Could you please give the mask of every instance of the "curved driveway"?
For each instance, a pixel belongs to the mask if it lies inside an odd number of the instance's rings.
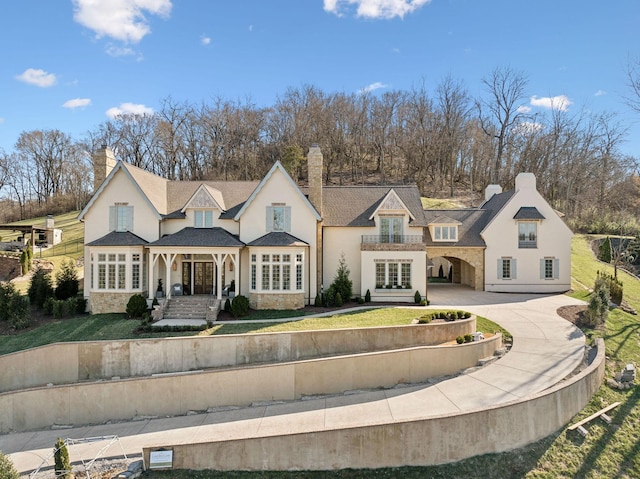
[[[585,341],[581,332],[555,313],[560,306],[583,303],[564,295],[537,295],[476,292],[467,288],[452,286],[430,286],[429,295],[432,308],[452,307],[467,310],[497,322],[513,334],[513,344],[510,352],[490,365],[445,381],[399,388],[281,403],[257,405],[247,408],[226,408],[207,413],[74,428],[60,431],[50,430],[0,435],[0,450],[9,455],[19,471],[33,470],[48,456],[57,437],[83,438],[117,435],[120,442],[110,446],[105,455],[121,455],[123,449],[129,457],[140,455],[144,446],[202,442],[308,432],[405,421],[458,413],[514,400],[539,392],[557,383],[571,373],[583,361]],[[105,442],[72,447],[70,451],[72,461],[93,459],[98,451],[105,446]]]

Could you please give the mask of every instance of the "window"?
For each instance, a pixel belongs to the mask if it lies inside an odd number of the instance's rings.
[[[114,289],[123,290],[127,288],[127,254],[116,254],[112,253],[108,254],[101,253],[97,255],[97,276],[98,280],[97,289]],[[132,277],[132,288],[140,289],[140,255],[135,253],[132,257],[132,267],[131,271]],[[93,264],[92,266],[92,274],[93,272]]]
[[[497,275],[498,279],[516,279],[516,259],[510,258],[499,258],[498,261],[498,270]]]
[[[126,204],[117,204],[110,207],[109,227],[111,231],[123,232],[128,231],[133,231],[133,207]]]
[[[402,243],[403,227],[403,217],[386,217],[380,216],[380,229],[381,243]]]
[[[518,242],[519,248],[537,248],[537,222],[518,222]]]
[[[540,279],[559,279],[559,259],[551,257],[549,258],[544,258],[540,260]]]
[[[304,287],[303,276],[303,254],[271,254],[251,255],[251,290],[276,291],[292,291],[292,270],[295,265],[295,290],[301,291]],[[257,275],[258,265],[261,269],[261,284],[257,285]],[[260,258],[260,262],[258,264],[258,258]]]
[[[132,289],[140,289],[140,254],[133,254],[132,257],[131,275],[132,279]]]
[[[411,286],[411,260],[377,260],[375,264],[375,281],[377,289],[384,288],[401,286],[407,288]]]
[[[457,236],[458,226],[434,226],[433,231],[434,231],[433,240],[436,241],[457,241]]]
[[[267,232],[289,232],[291,229],[291,207],[279,204],[274,204],[267,207],[266,214],[266,228]]]
[[[194,210],[194,226],[197,228],[209,228],[213,227],[213,210]]]

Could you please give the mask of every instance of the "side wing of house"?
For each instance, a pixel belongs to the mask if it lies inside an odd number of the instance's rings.
[[[278,161],[267,174],[234,218],[239,222],[239,239],[247,245],[243,252],[240,292],[249,298],[251,307],[257,309],[296,309],[310,303],[316,295],[318,288],[316,277],[317,264],[318,226],[320,216]]]
[[[485,257],[485,290],[500,292],[523,292],[540,293],[563,292],[570,289],[571,259],[571,244],[572,232],[536,189],[535,177],[530,173],[522,173],[517,176],[515,191],[511,198],[495,215],[482,232],[482,236],[486,244]]]
[[[123,163],[118,163],[78,217],[84,222],[85,238],[85,255],[84,292],[89,301],[89,309],[95,313],[124,311],[129,298],[135,293],[146,294],[147,285],[146,281],[145,246],[148,242],[158,239],[160,214]]]

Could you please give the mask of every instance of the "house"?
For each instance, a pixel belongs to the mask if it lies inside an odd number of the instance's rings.
[[[443,257],[452,265],[453,282],[494,291],[563,291],[568,289],[569,246],[571,231],[535,190],[535,178],[528,176],[516,182],[515,192],[502,193],[497,186],[488,187],[494,194],[479,208],[466,210],[424,211],[417,186],[326,186],[322,184],[323,158],[319,147],[313,145],[308,153],[308,186],[298,186],[278,161],[260,181],[171,181],[118,160],[105,145],[94,154],[95,193],[78,217],[85,224],[85,261],[84,290],[92,313],[124,311],[131,294],[140,293],[151,299],[162,284],[162,295],[214,295],[219,298],[231,288],[248,298],[253,309],[297,309],[313,302],[332,282],[342,260],[349,268],[355,296],[364,296],[368,290],[373,301],[411,302],[416,291],[426,296],[430,258]],[[534,278],[530,268],[539,261],[540,278]]]

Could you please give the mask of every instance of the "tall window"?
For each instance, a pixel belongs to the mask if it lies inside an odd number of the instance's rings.
[[[497,275],[499,279],[516,279],[516,259],[512,258],[499,258],[498,261],[498,270]]]
[[[98,260],[97,262],[98,280],[97,289],[117,289],[122,290],[127,288],[127,255],[122,253],[118,254],[113,253],[107,254],[101,253],[97,255]]]
[[[126,204],[117,204],[110,207],[109,227],[111,231],[123,232],[128,231],[133,231],[133,207]]]
[[[140,289],[140,254],[133,254],[132,257],[131,273],[132,281],[132,289]]]
[[[194,226],[197,228],[209,228],[213,227],[213,210],[194,210]]]
[[[291,207],[283,204],[273,204],[267,207],[266,212],[266,228],[267,232],[289,232],[291,229]]]
[[[380,234],[382,243],[402,243],[403,227],[403,217],[388,217],[380,216]]]
[[[537,248],[537,223],[529,221],[530,222],[518,222],[518,240],[519,248]]]
[[[297,254],[293,255],[288,253],[282,254],[260,254],[258,263],[258,255],[251,254],[251,290],[257,290],[290,291],[294,289],[292,283],[292,272],[295,271],[295,290],[302,291],[304,287],[303,274],[303,254]],[[257,280],[256,273],[260,266],[261,276],[261,284],[257,285]]]

